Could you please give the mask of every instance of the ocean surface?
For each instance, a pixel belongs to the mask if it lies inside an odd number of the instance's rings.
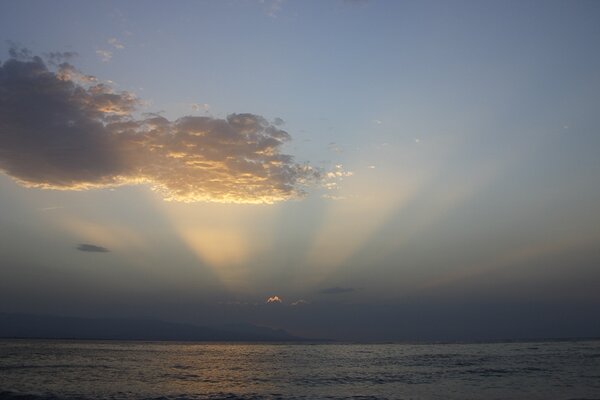
[[[0,340],[0,399],[22,400],[67,399],[367,399],[600,399],[600,341],[545,342],[476,344],[428,344],[418,345],[396,344],[217,344],[197,343]]]

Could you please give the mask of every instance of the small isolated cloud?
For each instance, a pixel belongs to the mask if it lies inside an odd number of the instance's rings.
[[[374,119],[373,122],[378,125],[381,125],[382,123],[382,121],[377,119]]]
[[[296,306],[307,305],[311,303],[303,299],[300,299],[296,301],[291,303],[291,306]]]
[[[210,109],[210,105],[206,103],[201,103],[203,104],[197,103],[194,103],[190,104],[192,110],[195,111],[203,111],[208,112]]]
[[[44,212],[57,210],[59,209],[63,209],[65,207],[59,206],[51,206],[47,207],[37,209]]]
[[[280,304],[282,303],[282,299],[278,296],[270,296],[266,301],[267,304],[277,303]]]
[[[337,294],[341,294],[345,293],[354,292],[355,290],[354,288],[346,287],[329,287],[331,288],[326,288],[319,291],[319,293],[324,294],[332,294],[330,295]]]
[[[305,187],[321,180],[322,173],[307,164],[297,164],[292,156],[282,153],[281,147],[292,138],[287,132],[275,126],[259,115],[235,112],[224,118],[185,115],[173,121],[156,114],[147,114],[137,117],[142,101],[129,92],[115,90],[110,86],[80,72],[70,64],[63,63],[51,70],[41,57],[28,57],[28,52],[13,50],[19,59],[13,57],[0,65],[0,170],[13,178],[22,186],[47,189],[84,190],[95,188],[110,188],[122,185],[147,184],[167,200],[190,202],[253,203],[270,203],[303,197]]]
[[[339,178],[348,177],[353,175],[353,172],[344,170],[344,168],[342,164],[339,164],[335,165],[334,170],[327,173],[326,176],[328,178]]]
[[[341,196],[333,195],[326,193],[327,194],[323,194],[322,197],[323,198],[330,200],[338,201],[339,200],[344,200],[348,197],[344,196]]]
[[[270,17],[273,18],[277,18],[279,12],[281,11],[284,0],[260,0],[260,2],[263,6],[266,14]]]
[[[118,39],[113,37],[108,40],[108,43],[114,47],[115,48],[121,50],[125,48],[125,47]]]
[[[108,249],[104,247],[91,244],[80,244],[77,246],[77,250],[84,252],[94,252],[105,253],[110,251]]]
[[[112,52],[108,50],[104,50],[100,49],[101,50],[96,50],[96,53],[100,58],[103,62],[109,62],[112,58]]]
[[[332,170],[324,174],[322,181],[322,187],[328,190],[334,190],[338,189],[339,185],[345,178],[350,177],[354,174],[352,171],[348,171],[344,169],[343,165],[337,163]]]
[[[374,165],[370,165],[366,168],[370,169],[374,169],[377,167]]]

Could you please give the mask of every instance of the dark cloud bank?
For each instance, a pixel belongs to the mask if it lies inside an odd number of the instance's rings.
[[[167,199],[182,201],[206,201],[252,203],[270,203],[300,196],[304,185],[319,178],[319,173],[309,166],[295,163],[292,156],[280,153],[282,145],[291,137],[278,127],[283,122],[278,119],[272,124],[262,117],[254,114],[231,114],[225,119],[187,116],[171,121],[159,115],[148,115],[142,119],[134,117],[140,100],[128,92],[116,92],[109,86],[79,72],[58,53],[52,53],[48,64],[57,66],[51,69],[42,58],[32,56],[27,52],[12,49],[10,58],[0,66],[0,169],[23,185],[30,187],[76,190],[130,184],[148,184]]]

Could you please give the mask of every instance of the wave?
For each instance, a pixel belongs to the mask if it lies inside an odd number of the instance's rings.
[[[313,400],[317,399],[334,400],[389,400],[385,397],[369,396],[353,396],[341,397],[328,395],[318,396],[287,396],[275,393],[269,394],[258,394],[254,393],[240,394],[222,392],[209,394],[186,394],[170,395],[154,397],[141,397],[124,395],[124,396],[113,395],[104,397],[86,397],[79,395],[58,395],[51,393],[24,393],[12,391],[0,391],[0,400]]]

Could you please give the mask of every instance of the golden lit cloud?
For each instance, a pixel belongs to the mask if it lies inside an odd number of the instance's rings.
[[[281,153],[281,146],[290,139],[290,135],[260,116],[252,114],[232,114],[223,119],[209,117],[187,116],[171,121],[157,115],[148,115],[144,120],[133,117],[141,101],[128,92],[116,92],[109,86],[81,73],[67,63],[60,64],[55,71],[48,68],[42,58],[26,56],[8,59],[0,68],[0,168],[24,186],[48,189],[78,190],[132,184],[148,184],[166,199],[186,202],[271,203],[303,196],[303,186],[319,178],[320,174],[310,166],[295,163],[292,157]]]
[[[275,296],[277,295],[269,297],[266,301],[266,303],[271,304],[276,303],[274,304],[278,304],[282,303],[282,299],[278,296]]]

